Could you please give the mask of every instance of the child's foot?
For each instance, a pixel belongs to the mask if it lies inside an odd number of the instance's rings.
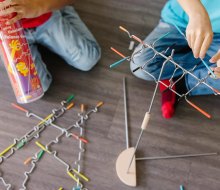
[[[162,116],[167,119],[171,118],[174,114],[175,110],[176,96],[176,94],[169,89],[167,87],[160,83],[159,86],[162,97],[161,98],[161,106]],[[170,81],[168,80],[162,80],[162,82],[168,86],[170,85]],[[174,90],[176,90],[175,85],[171,88]]]

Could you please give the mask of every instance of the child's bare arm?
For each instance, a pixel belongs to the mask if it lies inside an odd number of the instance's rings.
[[[186,31],[186,35],[189,46],[192,48],[193,53],[196,58],[201,57],[199,58],[204,58],[207,51],[210,46],[211,43],[213,38],[213,33],[211,24],[209,16],[205,8],[202,4],[200,0],[178,0],[179,3],[183,8],[188,15],[189,17],[189,22]]]
[[[23,18],[33,18],[41,15],[48,12],[59,9],[67,5],[73,4],[75,0],[12,0],[6,0],[0,3],[0,16],[2,16],[10,14],[14,12],[18,13],[17,14],[16,16],[9,20],[9,24],[12,23],[13,23]]]

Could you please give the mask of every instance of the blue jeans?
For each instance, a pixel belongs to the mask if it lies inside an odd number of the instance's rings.
[[[45,64],[38,50],[37,44],[41,44],[49,49],[53,52],[57,54],[66,61],[66,63],[82,71],[89,71],[97,63],[101,56],[101,50],[95,39],[83,22],[81,20],[74,8],[70,6],[66,6],[66,7],[58,11],[54,11],[50,19],[46,22],[35,29],[25,29],[25,34],[29,43],[33,59],[35,63],[44,91],[48,89],[52,81],[52,77]]]
[[[164,22],[160,21],[158,25],[146,38],[144,42],[151,44],[157,39],[166,33],[171,32],[166,37],[158,41],[155,45],[155,49],[160,52],[166,49],[171,46],[175,43],[175,53],[172,59],[179,64],[179,65],[188,70],[192,69],[197,63],[198,65],[195,70],[192,71],[193,74],[200,79],[201,79],[207,76],[208,72],[207,68],[203,65],[200,59],[195,59],[191,50],[188,45],[187,41],[185,39],[174,26]],[[194,89],[195,85],[199,82],[188,74],[184,76],[187,89],[189,90],[194,88],[189,94],[190,95],[200,95],[213,94],[212,90],[203,84],[199,85]],[[142,45],[138,45],[134,52],[134,57],[133,59],[136,64],[136,66],[132,61],[130,65],[132,72],[138,66],[137,65],[142,65],[148,61],[154,55],[153,51],[146,48],[141,54],[135,54],[137,52],[141,49]],[[156,58],[151,61],[147,63],[144,69],[158,79],[161,68],[164,61],[164,57],[156,56]],[[217,34],[214,34],[213,42],[210,47],[206,55],[205,60],[207,64],[212,67],[215,66],[208,61],[220,48],[220,33]],[[175,69],[174,65],[168,62],[165,66],[162,75],[161,79],[169,79],[172,75]],[[209,76],[206,81],[209,85],[219,90],[220,90],[220,79],[213,79]],[[134,74],[138,77],[145,80],[150,81],[154,79],[149,75],[138,69]],[[178,69],[175,73],[174,77],[178,77],[183,74],[182,70]],[[181,28],[182,32],[185,33],[185,29]]]

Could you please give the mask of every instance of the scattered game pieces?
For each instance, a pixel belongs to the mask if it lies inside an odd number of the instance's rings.
[[[25,178],[22,184],[22,188],[19,190],[27,190],[27,183],[35,169],[36,169],[37,164],[43,156],[45,152],[53,156],[56,160],[64,165],[67,176],[68,176],[75,181],[76,185],[74,188],[81,190],[86,190],[83,184],[80,180],[88,183],[89,179],[86,175],[82,173],[81,169],[82,165],[82,157],[85,150],[84,145],[88,143],[88,140],[84,138],[85,123],[89,118],[92,113],[97,113],[99,108],[105,103],[100,102],[93,108],[86,112],[86,106],[82,103],[80,110],[81,110],[78,114],[79,119],[67,128],[67,129],[52,123],[56,120],[65,114],[65,112],[69,110],[74,107],[74,103],[72,101],[74,98],[73,94],[65,100],[61,102],[61,108],[53,109],[51,114],[50,114],[44,118],[16,104],[12,104],[13,107],[25,113],[27,117],[33,117],[37,118],[40,122],[31,130],[19,139],[15,138],[13,143],[0,153],[0,165],[17,151],[21,149],[31,141],[31,140],[40,138],[40,133],[43,132],[46,127],[52,127],[60,131],[60,134],[56,138],[45,145],[43,145],[39,140],[34,143],[41,149],[35,153],[33,157],[29,157],[24,161],[24,165],[30,164],[31,166],[30,170],[24,173]],[[60,143],[60,139],[63,137],[70,138],[77,140],[79,142],[78,157],[73,166],[71,166],[59,157],[57,151],[50,151],[52,145]],[[7,190],[12,189],[12,184],[7,183],[3,177],[3,172],[0,176],[0,179]],[[73,133],[69,131],[74,128],[79,130],[79,134]],[[63,187],[60,187],[59,190],[63,190]]]

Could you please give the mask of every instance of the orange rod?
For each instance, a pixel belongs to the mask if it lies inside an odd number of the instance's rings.
[[[119,26],[119,30],[120,29],[125,32],[129,33],[128,30],[121,26]]]
[[[220,94],[220,91],[214,88],[211,89],[218,94]]]
[[[80,137],[77,135],[73,133],[72,132],[72,137],[76,139],[78,139],[83,142],[87,144],[88,142],[89,141],[85,139],[81,137]]]
[[[85,111],[85,105],[83,104],[81,104],[80,108],[82,113]]]
[[[26,113],[29,111],[24,108],[16,104],[12,103],[11,104],[12,106],[17,109]]]
[[[194,108],[198,111],[205,116],[210,119],[211,117],[212,116],[197,106],[193,103],[188,100],[186,101]]]
[[[32,157],[27,158],[24,162],[24,166],[25,165],[29,164],[32,160]]]
[[[111,47],[112,52],[113,51],[117,54],[123,58],[127,57],[121,53],[117,50],[115,48]]]
[[[74,107],[75,104],[73,102],[67,106],[66,109],[69,110],[73,107]]]
[[[95,106],[98,108],[102,106],[103,104],[104,106],[104,102],[100,102]]]

